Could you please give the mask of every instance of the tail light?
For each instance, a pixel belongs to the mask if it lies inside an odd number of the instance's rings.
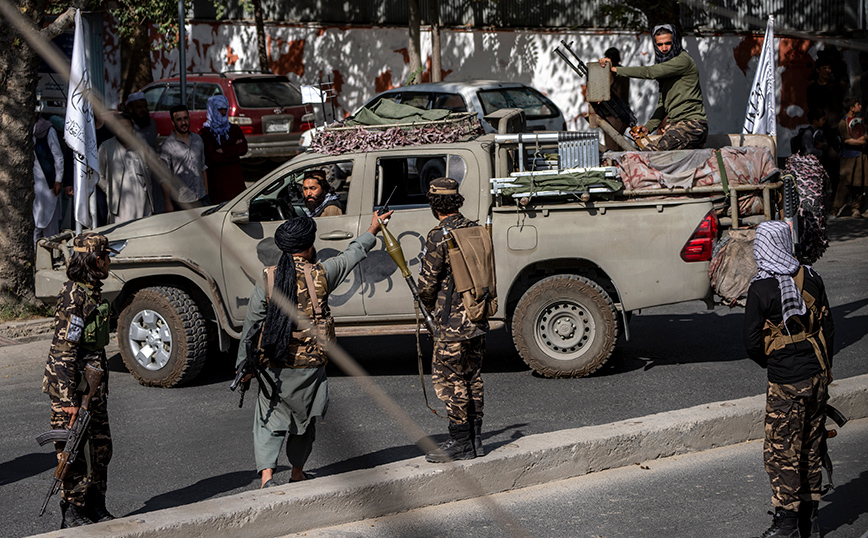
[[[691,236],[682,249],[680,255],[685,262],[698,262],[711,260],[714,240],[718,237],[718,221],[715,215],[710,211],[696,228]]]
[[[230,123],[238,125],[244,134],[253,134],[254,131],[252,118],[247,117],[243,116],[237,116],[231,115],[227,118]]]
[[[303,132],[311,129],[315,128],[315,113],[305,113],[301,118],[301,123],[299,131]]]

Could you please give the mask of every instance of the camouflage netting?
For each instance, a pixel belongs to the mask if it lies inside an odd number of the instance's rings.
[[[391,127],[384,129],[358,126],[353,129],[333,129],[340,124],[334,124],[315,135],[310,146],[310,150],[329,155],[337,155],[349,152],[363,152],[396,147],[426,144],[455,142],[465,137],[484,133],[479,120],[474,116],[463,120],[451,123],[411,125],[404,127]]]

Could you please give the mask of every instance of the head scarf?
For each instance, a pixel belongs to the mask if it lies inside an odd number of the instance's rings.
[[[48,133],[52,126],[52,123],[40,116],[37,120],[34,126],[34,138],[40,139],[46,137]]]
[[[754,256],[759,270],[751,282],[768,278],[777,278],[781,295],[782,313],[785,328],[788,319],[795,315],[802,315],[806,313],[806,305],[792,277],[800,267],[800,263],[792,254],[793,246],[790,226],[782,221],[767,221],[759,224],[754,243]]]
[[[227,117],[220,114],[219,109],[227,109],[227,114],[229,106],[228,101],[224,95],[216,95],[209,98],[207,102],[207,120],[203,125],[209,128],[214,133],[218,143],[220,143],[222,138],[228,140],[228,136],[230,125]]]
[[[658,64],[672,59],[679,55],[683,50],[680,38],[677,33],[674,26],[670,24],[661,25],[655,26],[652,31],[652,40],[654,43],[655,63]],[[665,54],[660,51],[656,45],[655,37],[659,29],[664,29],[671,33],[673,42],[669,52]]]
[[[285,222],[276,230],[274,238],[276,246],[282,251],[275,274],[274,290],[282,293],[292,305],[298,305],[296,269],[292,254],[303,252],[313,245],[316,232],[316,223],[312,218],[298,217]],[[265,320],[263,324],[261,345],[267,357],[278,360],[287,354],[290,340],[294,325],[293,320],[271,299],[267,308]]]

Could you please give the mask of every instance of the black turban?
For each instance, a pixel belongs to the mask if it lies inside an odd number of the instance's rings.
[[[312,246],[315,240],[316,226],[314,219],[307,217],[296,217],[285,222],[276,230],[274,238],[276,245],[282,252],[275,274],[274,290],[282,293],[293,306],[298,304],[297,292],[296,269],[292,254],[303,252]],[[278,360],[286,356],[294,324],[291,319],[273,300],[269,300],[265,320],[263,325],[261,345],[267,357]]]

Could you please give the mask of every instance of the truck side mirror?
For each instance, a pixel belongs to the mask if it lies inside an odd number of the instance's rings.
[[[238,225],[247,224],[250,222],[249,213],[249,209],[246,209],[242,211],[235,211],[231,212],[230,219],[233,223]]]

